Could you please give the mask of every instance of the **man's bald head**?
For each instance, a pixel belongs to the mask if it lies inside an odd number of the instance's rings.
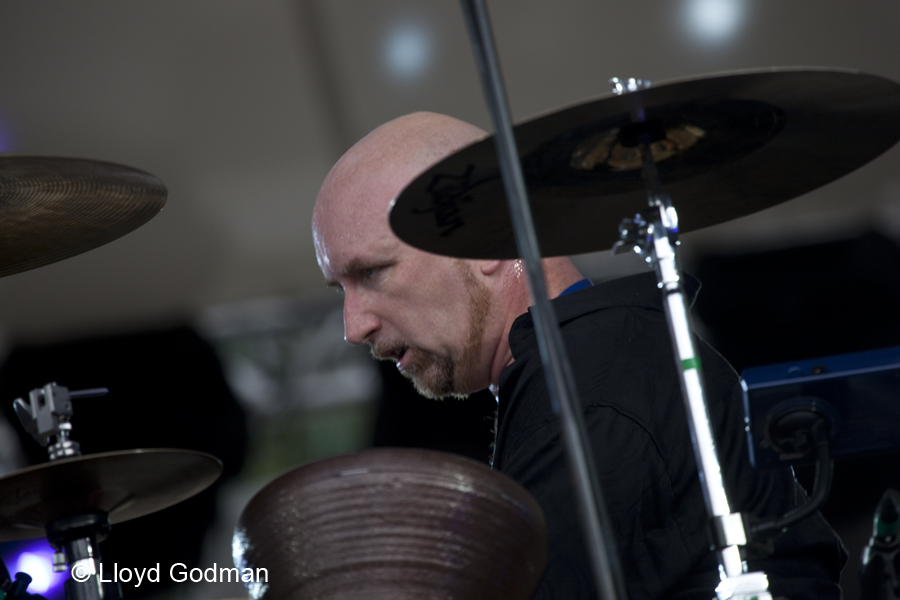
[[[394,360],[402,373],[413,380],[420,392],[435,397],[470,393],[498,383],[501,372],[513,359],[506,336],[513,322],[532,302],[518,261],[479,261],[456,259],[424,252],[400,241],[389,228],[389,206],[402,190],[422,173],[456,151],[486,137],[484,130],[453,118],[432,113],[417,113],[396,119],[376,129],[347,152],[329,173],[320,191],[313,214],[313,232],[318,262],[329,284],[344,291],[345,339],[352,344],[369,344],[376,357]],[[548,290],[554,295],[581,278],[567,258],[544,259]]]
[[[330,285],[344,290],[345,340],[355,344],[369,343],[375,357],[395,360],[402,373],[412,379],[422,393],[434,397],[471,393],[488,385],[493,349],[484,345],[485,326],[490,308],[490,292],[474,274],[471,262],[427,253],[402,243],[389,228],[388,212],[391,201],[422,172],[459,149],[485,137],[485,131],[456,119],[431,113],[417,113],[391,121],[371,133],[347,152],[330,172],[319,193],[313,215],[313,233],[319,265]]]
[[[331,170],[322,186],[317,199],[313,222],[315,230],[318,218],[336,208],[342,211],[352,211],[362,218],[376,218],[387,226],[387,214],[390,203],[401,191],[421,173],[456,151],[488,136],[484,130],[449,116],[425,112],[420,112],[400,117],[377,128],[350,149]]]

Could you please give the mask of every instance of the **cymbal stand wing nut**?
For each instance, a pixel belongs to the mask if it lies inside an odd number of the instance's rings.
[[[71,419],[73,415],[72,398],[99,396],[109,392],[106,388],[90,389],[70,392],[68,388],[52,382],[42,387],[30,390],[27,403],[21,398],[16,399],[13,404],[16,414],[25,430],[29,433],[43,446],[48,448],[50,461],[61,458],[81,455],[79,443],[69,439],[72,429]],[[51,439],[54,435],[56,439],[51,445]]]
[[[72,429],[71,420],[73,413],[69,389],[54,382],[29,391],[27,403],[21,398],[15,400],[14,409],[22,425],[42,446],[47,447],[51,461],[66,456],[80,456],[80,449],[78,443],[68,439]],[[57,439],[51,444],[51,439],[54,435]]]

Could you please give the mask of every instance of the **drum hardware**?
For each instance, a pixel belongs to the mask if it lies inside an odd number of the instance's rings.
[[[492,120],[497,132],[496,143],[517,250],[524,260],[528,286],[535,303],[533,314],[538,346],[553,412],[559,417],[561,433],[567,463],[574,485],[575,498],[595,586],[601,598],[613,600],[626,598],[625,587],[614,540],[611,535],[612,528],[605,506],[593,454],[587,451],[590,442],[581,412],[574,378],[554,313],[549,301],[541,263],[541,255],[518,154],[486,6],[483,0],[460,0]],[[391,226],[394,227],[395,204],[391,211]]]
[[[776,68],[660,82],[626,95],[607,95],[516,124],[515,139],[542,256],[560,256],[607,250],[621,239],[616,229],[622,219],[646,211],[647,196],[634,139],[642,130],[634,124],[630,95],[639,95],[651,137],[667,136],[650,144],[673,143],[669,135],[686,146],[661,161],[654,156],[661,184],[678,209],[680,235],[767,209],[830,183],[875,159],[900,140],[900,84],[880,77],[841,69]],[[390,213],[391,228],[405,242],[432,253],[471,259],[510,259],[519,257],[509,214],[494,136],[462,149],[423,173],[398,196]],[[630,152],[628,168],[618,169],[603,157],[605,136],[615,134],[615,144]],[[695,137],[692,144],[682,139],[679,127]]]
[[[835,429],[834,422],[826,412],[818,409],[816,398],[807,398],[773,418],[769,428],[773,450],[786,454],[802,457],[815,456],[816,468],[812,494],[808,501],[785,514],[780,518],[763,521],[751,515],[744,515],[745,528],[751,538],[758,541],[772,537],[787,527],[804,519],[818,511],[826,501],[831,489],[833,468],[832,449]]]
[[[663,294],[663,302],[684,402],[702,489],[712,527],[722,581],[716,589],[718,598],[740,600],[771,600],[766,575],[762,572],[749,572],[739,547],[747,545],[751,537],[741,514],[732,512],[725,488],[709,415],[703,380],[700,374],[700,360],[696,351],[676,254],[679,230],[679,219],[670,197],[663,189],[653,151],[650,129],[644,129],[632,141],[640,150],[643,166],[641,173],[649,207],[646,219],[639,214],[619,224],[621,239],[613,248],[613,253],[626,246],[646,259],[656,270],[658,285]],[[632,102],[632,123],[646,123],[646,115],[639,92],[647,87],[636,86],[623,89],[614,78],[614,93],[627,95]]]
[[[27,590],[33,579],[29,574],[21,572],[17,572],[14,578],[11,577],[8,569],[4,561],[0,558],[0,598],[14,600],[46,600],[42,595],[29,593]]]
[[[0,155],[0,278],[49,264],[90,250],[112,241],[139,227],[159,213],[165,203],[167,194],[165,186],[154,176],[139,170],[117,164],[83,159],[12,155]]]
[[[26,573],[21,572],[17,572],[14,579],[10,579],[8,572],[4,565],[2,574],[0,572],[0,592],[3,596],[4,600],[8,599],[13,600],[46,600],[43,595],[28,593],[27,588],[33,580],[31,576]]]
[[[864,548],[860,570],[861,600],[900,600],[900,580],[898,576],[900,556],[900,493],[890,488],[883,495],[875,511],[872,535],[868,545]]]
[[[56,551],[53,558],[54,570],[58,572],[65,571],[67,562],[74,576],[65,582],[66,600],[118,599],[122,597],[121,587],[118,583],[100,578],[102,560],[99,543],[108,536],[111,528],[107,514],[99,511],[59,518],[47,524],[46,529],[47,538]]]
[[[22,469],[0,477],[0,495],[5,499],[0,508],[0,541],[46,537],[57,552],[53,559],[55,571],[64,571],[68,567],[75,577],[65,582],[68,600],[94,600],[117,599],[121,594],[117,584],[98,581],[101,558],[99,543],[110,533],[111,525],[158,511],[182,501],[204,490],[216,480],[222,471],[222,462],[207,453],[174,449],[141,449],[81,455],[78,443],[71,439],[73,409],[71,399],[105,395],[106,388],[72,391],[53,382],[28,393],[28,401],[16,399],[14,408],[24,428],[40,443],[48,448],[50,462]]]
[[[84,580],[80,574],[98,575],[101,559],[99,544],[110,532],[110,524],[106,512],[93,511],[54,519],[46,524],[46,536],[55,551],[53,558],[53,571],[64,572],[68,563],[74,575],[78,571],[79,577],[73,577],[65,582],[67,600],[117,599],[121,597],[121,588],[102,581],[96,576]],[[109,390],[102,388],[72,392],[54,382],[30,391],[27,404],[21,397],[14,401],[14,409],[24,429],[28,432],[43,446],[48,448],[49,460],[53,462],[62,458],[81,456],[80,445],[69,437],[72,431],[71,419],[73,415],[72,398],[105,395]],[[55,443],[50,443],[55,436]]]
[[[758,469],[763,469],[810,462],[812,439],[802,430],[810,429],[816,419],[825,420],[835,460],[900,451],[900,441],[896,433],[900,428],[900,408],[897,404],[897,383],[900,379],[900,347],[889,348],[807,359],[745,369],[741,375],[751,463]],[[791,429],[800,429],[797,439]]]
[[[392,206],[389,223],[399,238],[422,250],[462,258],[487,259],[525,258],[534,305],[535,328],[554,409],[568,405],[574,387],[543,284],[539,258],[601,250],[616,244],[616,252],[631,247],[655,267],[664,301],[703,488],[713,527],[723,580],[717,591],[719,598],[771,598],[763,573],[745,573],[739,547],[747,544],[751,534],[740,514],[732,513],[722,481],[676,258],[678,234],[734,219],[783,202],[839,178],[883,153],[900,139],[900,87],[892,81],[848,71],[821,69],[777,69],[682,81],[651,88],[632,80],[614,80],[614,96],[576,106],[519,125],[513,133],[486,12],[481,0],[461,0],[497,136],[473,143],[425,172],[404,190]],[[603,598],[615,598],[621,586],[603,553],[598,523],[585,522],[585,533],[599,592]],[[568,427],[577,432],[578,411],[569,416],[563,407],[560,418],[570,464],[579,463],[581,451],[567,439]],[[591,481],[576,468],[578,502],[590,507]],[[836,144],[840,130],[861,133],[849,143]],[[669,193],[685,208],[680,216],[671,204]],[[618,222],[618,237],[602,228]],[[524,183],[530,184],[530,207]],[[621,221],[623,213],[638,216]]]
[[[108,389],[100,388],[77,391],[70,391],[54,382],[33,390],[29,394],[28,404],[21,398],[14,400],[14,409],[24,429],[29,433],[44,447],[48,447],[50,461],[65,457],[81,455],[79,443],[69,439],[72,428],[71,419],[73,413],[70,399],[107,395]],[[51,437],[56,437],[56,441],[50,445]]]
[[[422,600],[434,598],[464,598],[468,600],[526,600],[533,597],[547,561],[547,534],[544,516],[535,499],[520,484],[478,462],[449,453],[409,448],[375,448],[305,464],[279,477],[260,490],[243,510],[234,534],[234,565],[244,574],[266,569],[267,579],[244,580],[252,600],[275,600],[367,598],[396,598],[402,600]]]

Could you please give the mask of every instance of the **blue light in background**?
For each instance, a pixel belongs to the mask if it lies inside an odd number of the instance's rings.
[[[26,590],[31,593],[41,594],[50,600],[65,600],[64,581],[69,577],[66,572],[54,573],[52,567],[52,558],[54,551],[47,540],[41,539],[18,541],[0,543],[0,556],[10,572],[10,576],[14,578],[16,572],[23,572],[32,577],[33,581]]]
[[[24,552],[19,555],[16,568],[16,572],[22,572],[26,573],[32,577],[32,581],[28,588],[29,592],[42,594],[51,588],[58,578],[58,574],[53,572],[52,561],[52,554],[49,556],[43,554],[31,552]]]
[[[699,39],[709,42],[720,42],[732,36],[741,24],[745,16],[746,8],[743,0],[689,0],[686,4],[685,22],[691,33]]]

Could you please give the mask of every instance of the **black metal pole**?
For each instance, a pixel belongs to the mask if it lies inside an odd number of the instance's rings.
[[[575,485],[575,495],[597,590],[601,598],[609,600],[625,600],[626,596],[622,577],[592,453],[587,451],[589,440],[583,420],[575,384],[553,309],[548,298],[541,262],[541,258],[511,124],[506,96],[500,72],[488,16],[483,0],[460,0],[466,20],[496,134],[495,138],[518,251],[524,260],[531,292],[535,302],[534,317],[537,340],[553,409],[559,416],[568,463]]]

